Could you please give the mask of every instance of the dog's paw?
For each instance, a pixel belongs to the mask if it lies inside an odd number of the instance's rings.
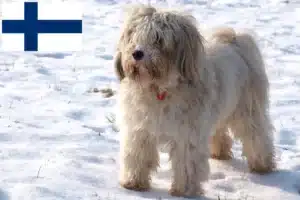
[[[172,188],[170,189],[169,190],[169,194],[172,196],[179,197],[183,197],[184,196],[184,192],[173,188]]]
[[[184,192],[177,189],[171,188],[169,191],[169,193],[171,196],[178,197],[193,198],[198,197],[204,195],[204,190],[201,188],[197,190],[189,190]]]
[[[129,190],[140,191],[146,191],[150,189],[150,184],[148,183],[144,183],[132,180],[128,181],[120,181],[120,185],[125,188]]]
[[[224,154],[211,154],[211,158],[213,159],[220,160],[228,160],[232,159],[233,155],[232,157],[232,153],[227,153],[229,154],[222,153]]]
[[[260,174],[261,175],[271,173],[274,171],[272,168],[250,168],[250,172],[256,174]]]
[[[253,166],[249,167],[249,169],[251,173],[262,174],[260,175],[271,173],[275,171],[275,167],[271,166]]]
[[[268,160],[268,162],[266,162],[263,164],[259,162],[255,161],[257,162],[249,162],[248,160],[248,163],[249,169],[251,173],[262,174],[260,175],[265,174],[266,174],[274,172],[276,169],[276,165],[274,161],[272,160]]]

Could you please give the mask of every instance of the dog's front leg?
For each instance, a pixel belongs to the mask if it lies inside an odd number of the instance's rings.
[[[202,146],[194,145],[193,143],[185,142],[181,141],[174,144],[174,145],[171,149],[170,154],[170,158],[172,163],[173,177],[171,188],[169,192],[172,196],[193,197],[199,196],[204,193],[200,182],[207,181],[209,173],[208,152],[209,151],[205,144]]]
[[[155,171],[159,164],[159,156],[158,152],[155,138],[146,131],[136,131],[129,133],[121,133],[122,137],[120,147],[121,164],[120,175],[120,185],[127,189],[139,191],[144,191],[150,189],[150,175],[151,171]]]

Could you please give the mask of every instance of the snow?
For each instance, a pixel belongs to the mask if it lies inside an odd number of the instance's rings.
[[[110,120],[118,113],[115,108],[116,96],[104,95],[99,90],[109,88],[115,93],[118,89],[118,82],[113,70],[113,58],[122,18],[122,9],[130,0],[84,0],[84,21],[83,50],[75,53],[40,53],[0,52],[0,200],[101,200],[180,199],[168,196],[167,191],[170,183],[170,172],[166,154],[161,152],[161,166],[153,181],[153,190],[143,193],[125,190],[119,186],[117,181],[119,144],[118,131]],[[221,199],[258,200],[300,200],[300,72],[299,68],[300,56],[300,2],[296,0],[216,0],[212,1],[196,0],[176,0],[165,2],[148,1],[155,5],[184,9],[195,15],[201,29],[226,24],[235,27],[245,27],[255,30],[266,61],[271,87],[271,116],[276,129],[275,137],[278,167],[278,171],[268,175],[257,175],[249,173],[244,159],[241,155],[241,146],[237,141],[233,149],[235,158],[229,162],[210,160],[212,170],[210,179],[205,185],[206,194],[203,200]]]

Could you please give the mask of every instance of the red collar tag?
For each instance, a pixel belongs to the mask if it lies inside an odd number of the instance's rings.
[[[157,93],[157,99],[160,100],[164,100],[166,96],[167,92],[166,94],[166,91],[165,91],[161,93]]]

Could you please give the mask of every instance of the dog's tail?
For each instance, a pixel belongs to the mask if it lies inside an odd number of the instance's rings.
[[[265,88],[259,91],[255,90],[255,94],[260,100],[260,102],[268,102],[268,96],[269,84],[267,76],[264,62],[263,57],[258,44],[255,39],[256,37],[255,33],[248,30],[235,31],[233,28],[227,27],[219,28],[215,30],[212,36],[217,41],[225,44],[229,44],[235,49],[236,53],[240,55],[249,68],[250,82],[252,88]]]
[[[218,27],[218,29],[214,30],[212,36],[212,38],[217,40],[218,42],[227,43],[232,43],[236,38],[236,33],[233,28],[227,27],[221,27],[223,28]]]
[[[225,27],[221,28],[217,28],[212,35],[213,38],[219,42],[224,43],[233,44],[235,47],[236,51],[243,59],[247,64],[248,66],[253,68],[259,72],[261,73],[261,70],[265,71],[265,67],[262,55],[257,43],[255,40],[255,34],[254,32],[250,32],[250,30],[243,30],[239,32],[236,32],[233,28],[229,27]]]
[[[269,83],[263,58],[262,53],[260,49],[258,44],[255,39],[256,38],[255,33],[250,31],[251,30],[246,30],[236,31],[231,28],[222,28],[214,32],[213,36],[217,41],[230,44],[241,57],[247,65],[249,69],[249,73],[250,79],[248,83],[252,91],[248,94],[252,95],[251,99],[255,99],[254,104],[258,104],[264,108],[262,109],[268,108],[268,101]]]

